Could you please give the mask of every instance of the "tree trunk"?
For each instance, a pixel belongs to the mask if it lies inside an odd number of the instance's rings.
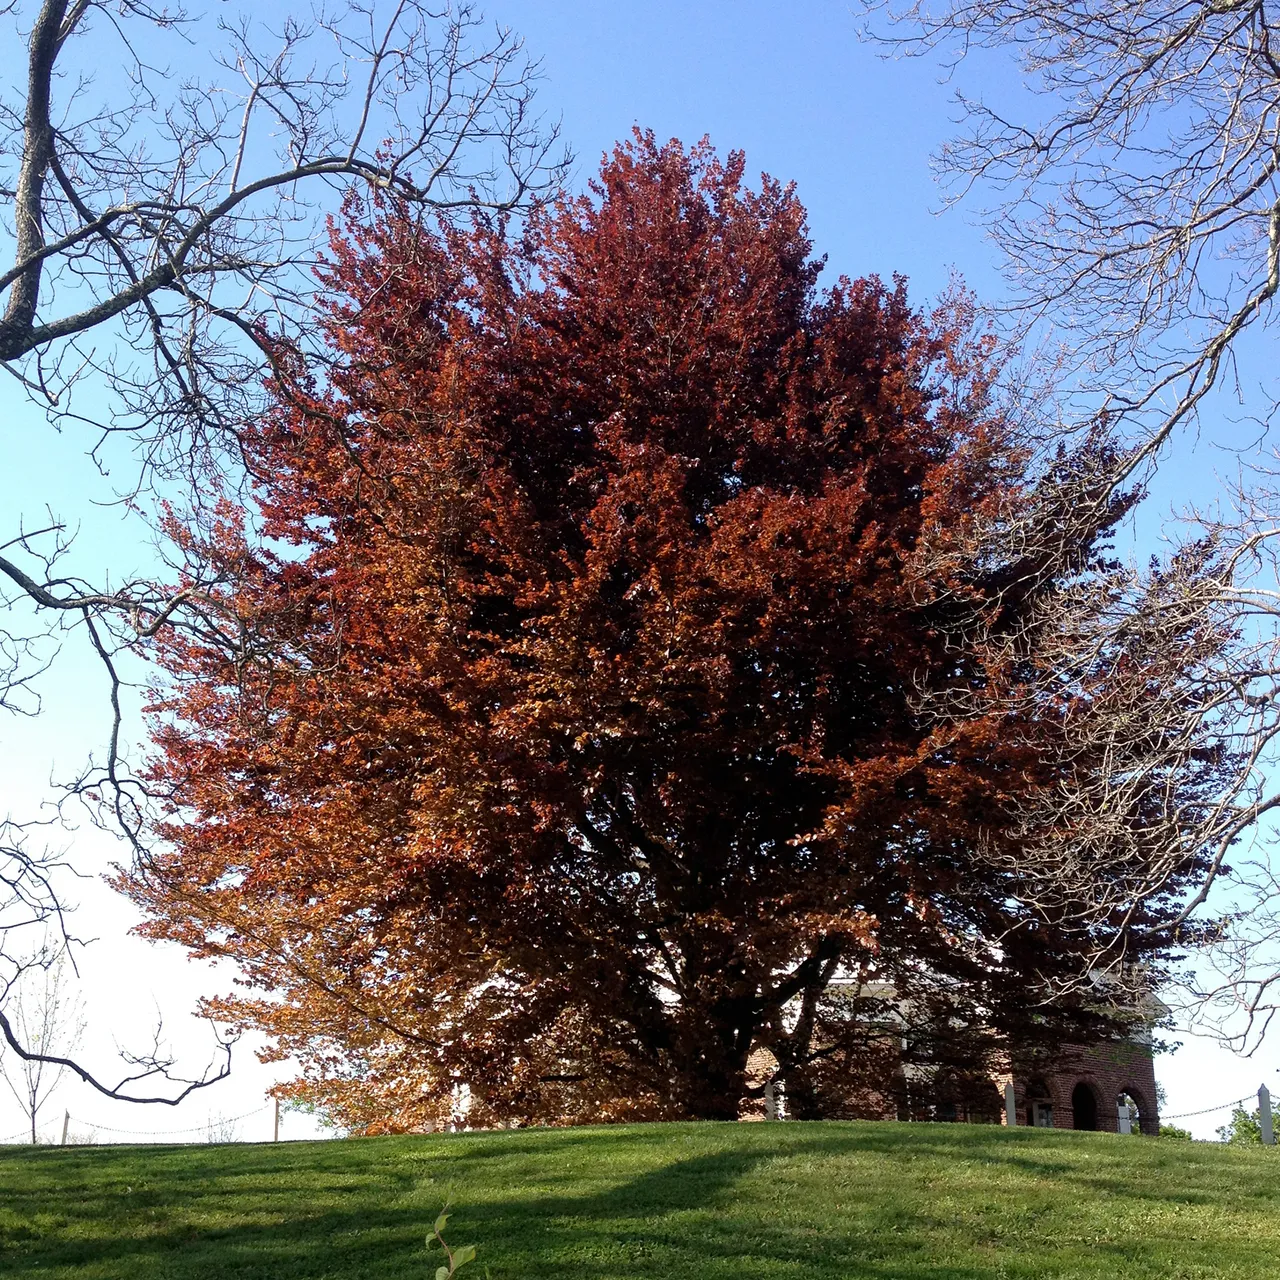
[[[819,1092],[809,1074],[802,1069],[784,1073],[782,1079],[786,1109],[788,1118],[798,1120],[819,1120],[824,1118],[822,1101]]]
[[[737,1120],[741,1101],[746,1088],[746,1052],[724,1045],[723,1040],[710,1043],[689,1043],[687,1060],[675,1062],[670,1084],[672,1100],[687,1118],[701,1120]]]

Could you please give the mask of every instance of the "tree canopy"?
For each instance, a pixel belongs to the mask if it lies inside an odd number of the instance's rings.
[[[753,1049],[768,1049],[796,1115],[836,1114],[884,1031],[884,995],[934,1029],[933,1061],[963,1032],[1046,1040],[1101,1035],[1133,1018],[1085,980],[1101,948],[1117,944],[1129,966],[1167,955],[1179,895],[1201,866],[1191,849],[1140,894],[1119,891],[1080,928],[1074,899],[1041,894],[1044,859],[1020,871],[1028,799],[1062,782],[1062,707],[1083,689],[1079,672],[1046,682],[1018,638],[1044,626],[1045,600],[1099,561],[1099,541],[1126,506],[1107,489],[1091,518],[1061,521],[1051,505],[1102,442],[1037,474],[993,388],[998,372],[963,293],[925,314],[908,304],[905,282],[841,279],[824,292],[796,193],[771,179],[747,186],[743,158],[638,135],[607,158],[590,189],[513,224],[481,216],[466,230],[437,225],[393,197],[351,199],[323,274],[323,325],[333,361],[322,380],[279,351],[272,409],[244,437],[256,491],[252,512],[225,501],[215,530],[174,534],[223,586],[221,625],[163,634],[151,783],[168,798],[165,843],[127,882],[153,933],[238,962],[250,988],[214,1011],[264,1031],[305,1069],[293,1090],[355,1128],[408,1129],[447,1117],[465,1086],[475,1120],[547,1121],[739,1114]],[[1024,533],[1037,520],[1054,531],[1054,555]]]

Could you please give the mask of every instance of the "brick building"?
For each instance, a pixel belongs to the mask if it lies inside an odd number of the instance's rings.
[[[995,1081],[1003,1095],[1005,1084],[1013,1083],[1018,1125],[1118,1132],[1122,1102],[1129,1112],[1133,1131],[1158,1135],[1159,1123],[1154,1067],[1150,1044],[1140,1039],[1127,1039],[1090,1046],[1067,1046],[1056,1056],[1033,1067],[1008,1073]]]
[[[831,1118],[922,1120],[1006,1124],[1006,1087],[1012,1085],[1016,1125],[1114,1132],[1121,1130],[1121,1108],[1127,1113],[1131,1133],[1158,1134],[1159,1122],[1154,1067],[1149,1037],[1137,1036],[1088,1046],[1065,1046],[1054,1054],[1012,1064],[989,1075],[965,1075],[916,1067],[894,1071],[892,1080],[868,1081],[830,1110]],[[780,1090],[770,1094],[763,1108],[753,1104],[744,1109],[743,1119],[757,1119],[786,1112],[786,1100]],[[756,1081],[768,1079],[777,1062],[763,1049],[754,1054],[749,1069]]]
[[[919,1069],[899,1077],[896,1108],[885,1099],[877,1105],[858,1109],[867,1118],[890,1118],[1006,1124],[1006,1088],[1012,1084],[1016,1125],[1113,1132],[1120,1131],[1122,1107],[1127,1114],[1131,1132],[1158,1135],[1159,1120],[1154,1068],[1150,1043],[1141,1037],[1085,1046],[1066,1046],[1051,1056],[1042,1055],[986,1076],[933,1073]]]

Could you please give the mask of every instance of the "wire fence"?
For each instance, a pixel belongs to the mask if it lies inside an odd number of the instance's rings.
[[[263,1114],[271,1109],[270,1104],[264,1104],[254,1110],[235,1117],[212,1116],[204,1124],[184,1129],[161,1131],[121,1129],[87,1120],[67,1113],[69,1120],[89,1127],[94,1130],[123,1136],[164,1138],[184,1136],[197,1133],[206,1134],[214,1129],[223,1129],[244,1120]]]
[[[1240,1098],[1227,1102],[1195,1111],[1170,1115],[1161,1114],[1159,1118],[1163,1122],[1191,1118],[1209,1114],[1238,1106],[1254,1098],[1256,1094],[1250,1093]]]
[[[93,1143],[100,1132],[122,1138],[151,1139],[158,1143],[189,1139],[194,1135],[201,1135],[209,1141],[239,1141],[232,1133],[234,1125],[261,1116],[273,1110],[274,1102],[268,1102],[248,1112],[229,1117],[214,1113],[204,1123],[182,1129],[142,1130],[119,1128],[64,1112],[60,1123],[63,1145],[84,1145],[86,1141]],[[0,1136],[0,1145],[30,1141],[31,1130],[29,1125],[13,1134]],[[55,1136],[51,1141],[38,1136],[38,1141],[56,1145],[59,1125],[56,1121],[51,1131],[47,1122],[36,1132],[53,1132]]]
[[[87,1120],[65,1112],[64,1127],[73,1122],[85,1126],[93,1133],[103,1132],[123,1137],[152,1138],[162,1142],[195,1134],[209,1135],[228,1131],[231,1126],[259,1116],[271,1110],[274,1104],[266,1103],[251,1111],[232,1117],[211,1116],[202,1124],[183,1129],[159,1131],[123,1129]],[[1254,1099],[1257,1095],[1250,1093],[1239,1098],[1193,1111],[1160,1116],[1161,1122],[1190,1119],[1238,1107]],[[10,1135],[0,1136],[0,1145],[5,1145],[29,1138],[31,1128],[27,1127]]]

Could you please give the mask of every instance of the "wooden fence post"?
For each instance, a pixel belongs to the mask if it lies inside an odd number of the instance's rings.
[[[1270,1094],[1264,1082],[1260,1087],[1258,1091],[1259,1114],[1261,1142],[1265,1145],[1275,1145],[1275,1138]]]
[[[1007,1127],[1017,1127],[1017,1116],[1014,1085],[1011,1081],[1005,1084],[1004,1095],[1005,1122]]]

